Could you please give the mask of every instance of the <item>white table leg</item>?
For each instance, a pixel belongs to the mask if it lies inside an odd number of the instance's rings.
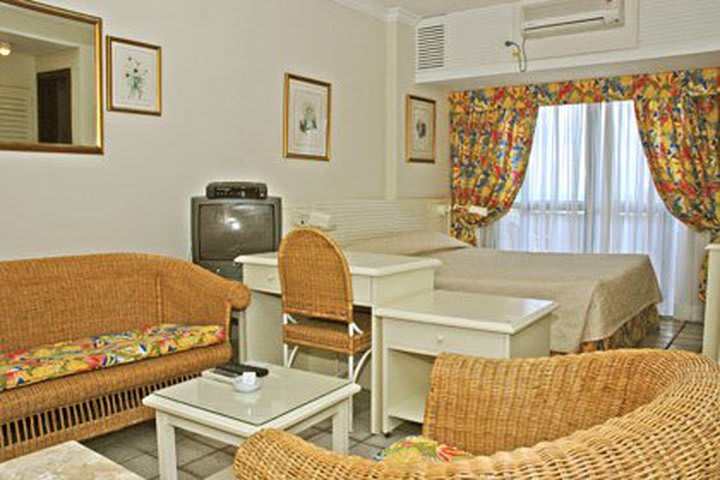
[[[156,412],[156,426],[158,442],[159,475],[161,480],[177,480],[177,459],[176,454],[175,431],[174,426],[170,423],[167,415],[160,412]]]
[[[385,414],[382,407],[383,384],[382,371],[382,330],[381,332],[382,323],[380,319],[373,314],[372,319],[372,354],[370,359],[371,365],[371,407],[370,412],[371,422],[370,429],[373,434],[381,433],[382,427],[382,419]]]
[[[338,407],[332,418],[332,448],[334,452],[344,455],[348,455],[349,445],[349,401],[345,400]]]

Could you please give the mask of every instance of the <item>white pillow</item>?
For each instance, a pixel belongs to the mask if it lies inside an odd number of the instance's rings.
[[[439,232],[425,231],[417,231],[390,235],[352,242],[345,245],[344,249],[350,251],[358,251],[376,253],[404,255],[417,255],[452,249],[468,248],[469,245],[449,236]]]

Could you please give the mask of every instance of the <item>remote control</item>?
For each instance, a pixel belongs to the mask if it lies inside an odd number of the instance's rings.
[[[238,375],[232,372],[218,368],[216,368],[211,371],[215,374],[230,378],[234,378],[238,376]]]
[[[221,366],[215,370],[220,371],[228,372],[235,375],[241,375],[245,372],[251,371],[256,373],[259,378],[269,375],[268,369],[262,367],[258,367],[249,365],[229,363]]]

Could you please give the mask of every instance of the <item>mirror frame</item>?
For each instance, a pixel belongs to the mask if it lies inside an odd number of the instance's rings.
[[[94,27],[94,45],[95,49],[94,56],[95,90],[94,95],[96,104],[95,111],[96,128],[94,145],[49,144],[41,143],[5,142],[0,141],[0,150],[39,152],[49,152],[95,154],[104,154],[103,96],[102,55],[102,18],[66,9],[45,4],[31,0],[0,0],[0,3],[31,10],[42,13],[89,24]]]

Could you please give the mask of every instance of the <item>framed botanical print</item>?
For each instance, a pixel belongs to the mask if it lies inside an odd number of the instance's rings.
[[[436,104],[435,100],[408,95],[406,99],[406,158],[408,162],[419,162],[434,163],[436,156]]]
[[[154,115],[161,115],[162,106],[161,65],[161,47],[131,40],[108,36],[106,41],[107,77],[107,108],[111,111],[127,112]]]
[[[284,122],[283,155],[287,158],[294,158],[329,161],[330,134],[331,118],[331,84],[290,74],[286,74],[284,88]]]

